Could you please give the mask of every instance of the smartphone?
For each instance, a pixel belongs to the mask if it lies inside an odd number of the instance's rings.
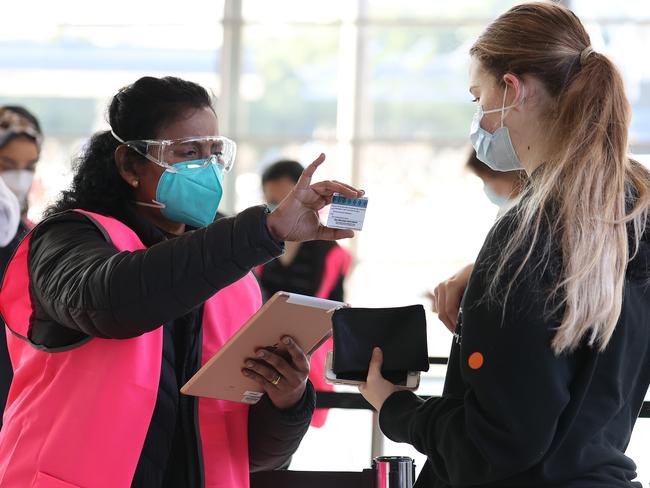
[[[324,376],[326,381],[331,384],[336,384],[356,386],[360,385],[363,382],[351,380],[338,379],[332,368],[333,360],[333,351],[328,351],[326,358],[325,371]],[[420,371],[408,372],[405,383],[395,384],[399,389],[410,390],[415,390],[419,387],[420,379]]]

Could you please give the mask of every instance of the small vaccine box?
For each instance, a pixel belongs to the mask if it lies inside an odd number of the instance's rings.
[[[328,227],[336,229],[350,229],[358,231],[362,231],[366,211],[368,204],[368,198],[364,197],[360,198],[348,198],[336,193],[333,196],[327,222]]]

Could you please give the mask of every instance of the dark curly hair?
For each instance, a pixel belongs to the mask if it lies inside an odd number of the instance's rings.
[[[108,122],[115,133],[124,140],[156,139],[159,131],[163,126],[179,118],[187,109],[194,108],[212,107],[210,96],[204,88],[192,82],[173,77],[156,78],[152,77],[143,77],[119,91],[112,99],[108,109]],[[77,208],[113,216],[119,216],[132,199],[132,190],[119,174],[114,158],[115,149],[121,144],[112,136],[111,131],[103,131],[94,134],[80,156],[74,160],[74,174],[71,186],[68,190],[62,192],[60,199],[46,210],[45,216]],[[141,157],[143,164],[147,161]]]

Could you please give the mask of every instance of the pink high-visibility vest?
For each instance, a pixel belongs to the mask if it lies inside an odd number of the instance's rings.
[[[93,338],[78,346],[54,352],[40,350],[27,340],[32,305],[29,293],[29,279],[27,258],[31,233],[21,243],[7,269],[0,293],[0,312],[8,325],[7,338],[14,374],[0,433],[0,488],[126,488],[130,487],[153,413],[160,380],[163,334],[162,327],[137,337],[121,340]],[[199,402],[199,426],[206,488],[249,488],[248,434],[248,405],[202,398]],[[256,279],[250,274],[216,294],[204,303],[202,357],[202,365],[254,314],[262,302]],[[115,219],[82,211],[120,251],[135,251],[146,248],[133,231]]]

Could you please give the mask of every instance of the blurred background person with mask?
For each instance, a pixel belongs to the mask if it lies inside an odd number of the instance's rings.
[[[466,168],[483,181],[485,194],[491,203],[499,207],[497,218],[499,218],[515,206],[523,190],[527,176],[524,170],[502,171],[493,169],[478,159],[475,149],[471,149],[465,164]],[[465,289],[467,280],[473,269],[473,262],[462,269],[448,280],[436,287],[435,291],[426,291],[425,296],[432,301],[432,312],[444,314],[441,320],[446,319],[445,310],[438,310],[439,295],[443,293],[443,299],[447,297],[455,303],[459,301]],[[451,314],[458,312],[458,308],[450,305],[449,309]],[[453,323],[455,318],[446,322]],[[450,295],[445,295],[446,291]]]
[[[28,195],[31,188],[35,170],[40,154],[42,142],[42,132],[37,118],[24,108],[19,106],[0,106],[0,174],[1,186],[7,188],[0,188],[2,207],[7,205],[9,218],[6,227],[2,224],[0,247],[0,276],[2,276],[9,261],[19,243],[33,225],[27,219]],[[4,322],[0,319],[0,412],[3,412],[13,375],[7,348]]]
[[[310,241],[308,242],[286,242],[286,250],[284,255],[256,269],[264,299],[268,299],[279,290],[338,301],[344,301],[344,280],[350,271],[352,260],[350,253],[335,242],[329,241]],[[262,175],[262,187],[265,200],[271,210],[275,209],[294,187],[303,171],[303,167],[300,163],[290,160],[280,160],[268,167]],[[329,339],[323,346],[312,355],[310,378],[317,391],[333,391],[332,386],[325,382],[323,377],[326,355],[333,347]],[[317,409],[312,420],[312,426],[321,427],[326,420],[326,410]]]
[[[474,174],[481,179],[484,185],[484,191],[490,202],[499,207],[498,218],[504,214],[515,205],[522,190],[527,177],[524,172],[520,170],[510,171],[501,171],[495,170],[479,160],[476,155],[476,151],[472,149],[468,157],[465,167]]]
[[[31,189],[36,165],[40,156],[43,137],[39,122],[36,117],[24,108],[19,106],[5,106],[0,108],[0,175],[7,186],[17,198],[20,205],[21,220],[15,238],[7,245],[0,248],[0,271],[3,271],[13,252],[22,238],[34,224],[27,220],[28,200],[28,195]]]
[[[20,207],[16,197],[6,185],[0,176],[0,246],[5,246],[11,242],[14,238],[20,221]]]

